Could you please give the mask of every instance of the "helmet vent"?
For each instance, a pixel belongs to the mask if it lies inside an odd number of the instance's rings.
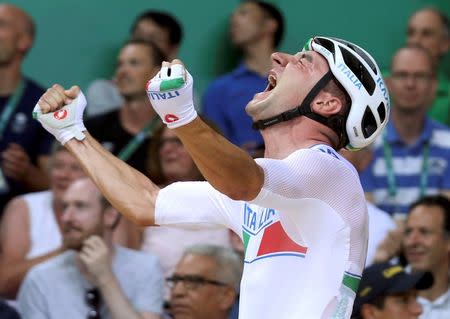
[[[380,119],[380,121],[382,124],[385,120],[386,116],[386,108],[384,102],[381,102],[377,109]]]
[[[376,120],[369,106],[366,106],[366,107],[362,120],[362,128],[363,136],[366,138],[370,137],[376,130],[377,129],[377,125]]]
[[[347,66],[355,75],[364,87],[369,94],[372,95],[375,89],[375,83],[371,75],[364,65],[349,51],[344,47],[340,46],[344,61]]]
[[[369,56],[362,50],[357,46],[352,43],[345,40],[334,38],[330,38],[332,39],[343,44],[348,47],[352,50],[356,52],[369,66],[375,74],[376,76],[378,73],[376,65],[371,57]]]
[[[332,53],[334,59],[335,61],[335,47],[334,43],[327,39],[326,38],[316,37],[315,39],[314,37],[314,42],[315,42],[322,46]]]

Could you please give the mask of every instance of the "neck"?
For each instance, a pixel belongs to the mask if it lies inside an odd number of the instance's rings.
[[[251,70],[262,76],[266,76],[271,68],[271,54],[273,53],[274,49],[269,39],[265,39],[263,40],[248,46],[244,49],[244,62],[247,67]]]
[[[135,99],[126,101],[120,110],[120,120],[122,125],[125,130],[131,134],[136,134],[140,132],[147,124],[151,120],[156,116],[156,114],[146,96],[143,98]]]
[[[450,280],[448,272],[448,268],[433,272],[434,281],[432,287],[426,290],[419,291],[419,296],[420,296],[430,301],[434,301],[435,300],[447,292],[449,288],[449,280]],[[447,265],[447,263],[441,263]]]
[[[298,149],[308,148],[314,145],[321,144],[329,145],[331,148],[336,142],[337,138],[334,133],[328,128],[308,118],[300,117],[289,121],[280,123],[261,131],[265,142],[265,158],[283,159]],[[279,142],[283,140],[283,144]]]
[[[424,126],[424,122],[426,115],[424,111],[407,111],[403,112],[398,110],[392,112],[392,120],[396,130],[401,140],[407,144],[411,144],[415,143],[421,134]]]
[[[13,94],[20,81],[21,77],[21,66],[20,61],[15,61],[9,64],[0,66],[0,95],[5,96]]]

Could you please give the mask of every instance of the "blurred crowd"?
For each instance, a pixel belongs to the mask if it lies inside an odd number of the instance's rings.
[[[30,14],[11,4],[0,4],[0,318],[219,318],[237,318],[244,249],[240,235],[225,229],[189,230],[172,227],[140,227],[125,219],[109,204],[72,155],[54,140],[32,117],[32,110],[45,89],[22,73],[23,62],[33,46],[36,27]],[[426,7],[412,13],[407,23],[404,45],[397,49],[384,73],[392,104],[390,120],[383,134],[369,147],[358,152],[342,151],[342,155],[356,167],[366,194],[369,219],[367,266],[355,301],[354,318],[450,318],[450,74],[445,74],[440,63],[450,49],[449,18],[436,8]],[[86,92],[88,103],[85,122],[88,130],[104,147],[163,187],[179,181],[203,181],[203,177],[189,154],[175,134],[164,126],[150,105],[145,89],[147,81],[158,72],[162,61],[170,61],[176,57],[183,40],[183,24],[168,12],[146,10],[131,23],[129,38],[118,51],[115,73],[110,79],[94,79]],[[251,118],[245,113],[245,107],[255,94],[268,86],[268,75],[272,65],[272,57],[283,38],[285,22],[282,12],[271,3],[249,0],[237,5],[229,20],[229,40],[241,54],[241,61],[228,73],[220,76],[211,83],[203,96],[197,96],[196,108],[207,122],[232,142],[256,158],[265,154],[261,134],[252,128]]]

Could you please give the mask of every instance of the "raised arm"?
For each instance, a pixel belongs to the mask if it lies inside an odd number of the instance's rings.
[[[68,90],[64,90],[60,85],[54,85],[40,99],[35,109],[35,116],[49,132],[55,136],[79,161],[87,175],[93,180],[102,193],[118,211],[127,218],[140,225],[153,225],[155,202],[159,188],[142,174],[104,149],[86,130],[82,121],[83,112],[86,105],[86,100],[78,87],[74,86]]]
[[[175,60],[171,63],[163,62],[161,70],[147,85],[147,91],[151,104],[167,126],[173,129],[188,150],[203,175],[213,187],[224,194],[236,200],[250,200],[255,198],[260,191],[264,180],[264,175],[262,170],[257,164],[247,153],[231,143],[207,125],[198,117],[192,102],[192,91],[193,81],[190,75],[179,60]]]
[[[213,187],[229,197],[236,200],[252,200],[257,196],[261,189],[264,179],[264,175],[261,168],[248,153],[231,143],[221,135],[212,129],[198,117],[195,120],[188,124],[175,129],[175,132],[189,152],[203,175]]]

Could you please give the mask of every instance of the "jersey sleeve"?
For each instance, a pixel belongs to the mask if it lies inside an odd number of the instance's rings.
[[[176,182],[162,189],[159,193],[156,201],[155,210],[155,222],[159,225],[174,226],[191,229],[220,228],[226,227],[238,232],[242,213],[243,202],[234,201],[217,191],[208,182]]]

